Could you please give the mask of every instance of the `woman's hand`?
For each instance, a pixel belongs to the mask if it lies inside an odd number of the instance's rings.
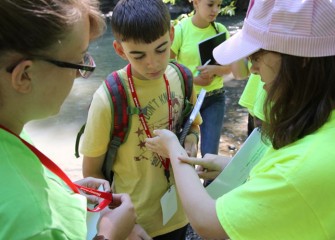
[[[150,138],[148,138],[144,141],[146,141],[146,147],[153,152],[155,152],[161,156],[164,157],[168,158],[169,156],[170,151],[181,146],[177,137],[174,133],[166,129],[161,129],[159,130],[154,130],[154,132],[153,133],[157,136]]]
[[[107,207],[101,211],[101,216],[99,220],[98,227],[98,235],[102,235],[106,238],[112,240],[126,239],[131,232],[134,227],[136,219],[135,209],[128,194],[113,194],[113,209],[107,208]]]
[[[226,157],[213,154],[207,154],[202,158],[198,158],[181,156],[177,158],[182,162],[187,163],[193,165],[197,165],[196,170],[200,178],[206,179],[207,180],[211,180],[218,176],[225,167],[229,162],[231,159],[231,157]]]
[[[104,191],[110,191],[110,185],[108,181],[104,179],[95,178],[91,177],[88,177],[84,178],[75,182],[78,186],[79,185],[90,188],[97,189],[102,185],[104,189]]]
[[[82,179],[75,182],[74,183],[88,188],[97,189],[101,186],[103,187],[103,191],[109,192],[110,190],[110,185],[108,181],[104,179],[100,179],[91,177],[87,177],[87,178]],[[99,197],[92,195],[84,193],[86,192],[82,192],[80,193],[86,197],[88,202],[92,204],[98,204],[101,199],[99,199]]]
[[[147,233],[139,224],[135,224],[135,225],[132,231],[128,237],[128,240],[152,240],[152,239]]]

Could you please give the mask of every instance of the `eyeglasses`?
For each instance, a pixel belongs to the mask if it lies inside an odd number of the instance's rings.
[[[83,58],[82,63],[83,64],[77,64],[54,60],[39,56],[33,56],[30,58],[35,59],[36,59],[48,62],[62,68],[66,68],[77,69],[80,74],[82,78],[87,78],[92,74],[96,67],[96,65],[92,56],[88,53],[86,53]],[[7,68],[7,72],[12,73],[15,67],[23,60],[19,60],[21,61]]]

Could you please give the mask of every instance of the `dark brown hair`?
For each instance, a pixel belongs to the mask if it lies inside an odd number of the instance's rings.
[[[328,119],[332,111],[335,107],[335,56],[307,58],[282,54],[281,67],[278,75],[268,91],[267,98],[264,105],[264,111],[266,118],[266,122],[263,127],[263,131],[270,139],[274,148],[278,149],[287,145],[312,133],[321,127]]]
[[[114,8],[111,20],[111,25],[113,34],[116,40],[121,41],[127,41],[131,40],[135,42],[150,43],[156,40],[170,30],[170,15],[169,11],[167,7],[162,0],[120,0]]]

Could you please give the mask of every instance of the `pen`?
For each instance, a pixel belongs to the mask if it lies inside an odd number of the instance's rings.
[[[207,66],[211,61],[211,59],[207,60],[203,66]],[[200,73],[200,71],[197,71],[196,75],[197,77]]]
[[[208,61],[207,60],[203,66],[205,66],[209,64],[211,60],[210,58]]]

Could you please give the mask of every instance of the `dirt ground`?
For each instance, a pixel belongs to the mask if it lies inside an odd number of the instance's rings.
[[[245,140],[247,136],[247,123],[248,113],[246,108],[241,107],[238,103],[239,97],[240,97],[246,83],[246,80],[232,80],[225,84],[226,92],[226,109],[225,114],[224,125],[221,134],[222,132],[220,143],[220,154],[227,156],[231,156],[239,149],[241,145]]]

